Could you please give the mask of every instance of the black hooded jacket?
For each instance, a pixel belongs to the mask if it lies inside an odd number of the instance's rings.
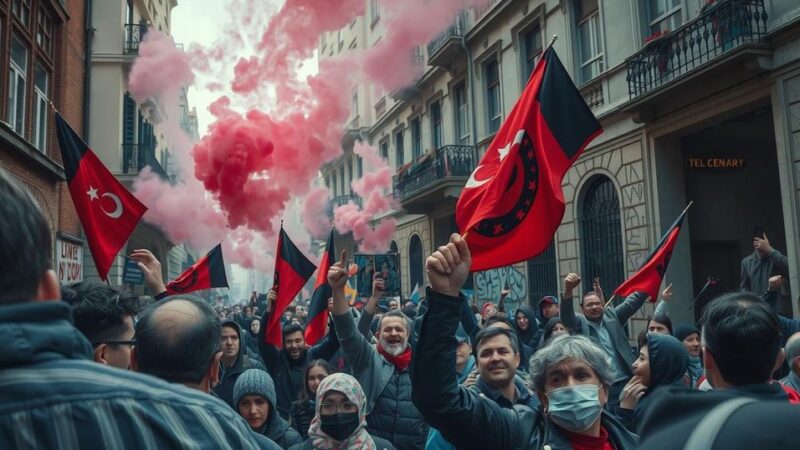
[[[250,359],[247,355],[247,345],[240,326],[233,320],[224,321],[222,326],[228,326],[235,329],[239,337],[239,352],[237,358],[232,366],[225,368],[221,361],[220,366],[220,381],[218,385],[213,388],[213,392],[238,412],[238,408],[233,403],[233,389],[237,379],[241,373],[248,369],[254,368],[262,370],[266,370],[260,362]]]
[[[279,415],[272,404],[271,410],[267,421],[260,432],[260,433],[273,441],[284,450],[298,444],[302,444],[303,439],[298,432],[294,429]]]
[[[688,353],[682,343],[670,335],[650,333],[647,336],[650,372],[650,381],[646,391],[634,410],[627,409],[617,406],[615,413],[618,419],[631,431],[635,431],[641,418],[642,413],[647,407],[652,393],[658,388],[665,386],[674,386],[678,389],[688,389],[684,383],[684,376],[688,368]]]
[[[515,312],[512,321],[515,330],[522,344],[524,344],[535,350],[538,345],[538,328],[539,330],[537,319],[531,307],[527,305],[521,305]],[[528,320],[528,326],[526,330],[520,329],[516,320],[519,313],[522,313]]]

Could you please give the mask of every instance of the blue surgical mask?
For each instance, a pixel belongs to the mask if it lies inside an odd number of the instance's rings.
[[[555,389],[546,394],[549,400],[548,411],[550,417],[556,424],[569,431],[577,433],[587,430],[597,419],[603,410],[599,400],[599,386],[592,384],[580,384],[567,386]]]

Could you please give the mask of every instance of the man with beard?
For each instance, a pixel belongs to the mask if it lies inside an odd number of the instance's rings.
[[[297,399],[299,392],[305,387],[304,373],[306,366],[316,359],[328,360],[335,354],[339,347],[339,341],[337,337],[335,328],[331,325],[327,336],[318,344],[310,348],[306,348],[303,328],[296,324],[289,324],[283,328],[283,349],[278,348],[265,341],[266,325],[269,311],[262,318],[258,343],[261,356],[267,368],[275,383],[277,394],[277,403],[276,408],[283,419],[288,419],[292,401]],[[268,303],[273,306],[269,310],[273,309],[277,296],[276,291],[272,290],[268,294]]]
[[[352,367],[354,377],[359,380],[367,398],[367,430],[370,434],[391,441],[398,450],[423,449],[428,431],[428,426],[412,402],[412,388],[408,368],[411,358],[411,349],[408,343],[410,326],[407,317],[399,310],[388,311],[380,320],[377,336],[378,344],[372,346],[357,328],[344,294],[344,287],[348,277],[348,271],[344,266],[347,251],[342,251],[340,262],[332,265],[328,273],[328,280],[333,292],[333,317],[345,358]]]

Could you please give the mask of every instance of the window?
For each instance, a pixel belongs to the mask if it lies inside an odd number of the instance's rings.
[[[414,118],[411,123],[412,147],[412,158],[415,159],[421,155],[422,151],[422,142],[420,121],[419,118]]]
[[[469,114],[469,104],[467,100],[465,85],[464,83],[460,83],[453,88],[454,109],[456,113],[456,137],[460,145],[469,145],[470,137]]]
[[[488,118],[487,131],[489,135],[496,133],[500,126],[501,122],[501,102],[499,72],[499,65],[497,60],[493,58],[484,64],[484,71],[486,84],[487,118]]]
[[[624,280],[624,271],[622,245],[622,231],[618,196],[612,181],[607,177],[600,175],[589,180],[581,196],[579,215],[582,274],[588,279],[599,277],[605,292],[613,292]],[[591,290],[592,286],[587,284],[585,290]]]
[[[52,57],[53,27],[53,22],[52,18],[45,8],[41,6],[39,8],[36,41],[39,46],[47,55]]]
[[[338,195],[344,195],[347,191],[348,187],[346,184],[345,173],[345,169],[343,165],[340,167],[339,174],[339,178],[341,187],[341,191]]]
[[[389,146],[388,137],[387,139],[381,142],[380,145],[380,154],[383,159],[386,160],[386,161],[388,165],[389,159]]]
[[[555,295],[559,292],[558,281],[557,261],[555,253],[555,240],[553,240],[544,252],[529,260],[527,265],[528,273],[528,289],[529,299],[532,304],[537,304],[540,299],[547,295]]]
[[[31,9],[31,0],[13,0],[12,7],[12,12],[25,26],[29,25]]]
[[[36,63],[34,69],[34,106],[35,114],[33,126],[33,143],[41,152],[46,152],[47,137],[48,131],[48,125],[49,83],[49,76],[47,71],[40,63]]]
[[[396,160],[396,166],[397,168],[401,167],[404,163],[404,141],[403,130],[398,130],[395,135]]]
[[[524,33],[522,38],[523,50],[523,66],[525,71],[523,74],[523,86],[526,85],[542,53],[542,47],[541,32],[538,25]]]
[[[603,56],[601,48],[601,29],[599,15],[598,0],[577,0],[577,17],[578,39],[580,64],[580,76],[582,82],[587,82],[603,71]]]
[[[424,273],[423,268],[424,264],[423,249],[422,243],[420,237],[415,233],[411,238],[409,244],[409,272],[410,290],[417,286],[421,288],[425,285],[424,280]]]
[[[10,65],[9,70],[8,121],[12,128],[20,135],[24,135],[25,127],[26,80],[26,76],[28,64],[28,50],[24,45],[16,36],[12,36]]]
[[[356,158],[356,162],[357,176],[359,178],[363,177],[363,161],[362,157],[357,155],[355,158]]]
[[[351,110],[352,116],[354,119],[359,117],[359,107],[358,96],[358,92],[354,92],[351,102]],[[358,126],[357,122],[355,125]]]
[[[442,126],[441,107],[441,103],[438,101],[431,104],[430,108],[431,136],[433,150],[442,147]]]
[[[331,194],[334,198],[337,195],[338,187],[337,179],[335,175],[336,174],[331,174]]]
[[[373,24],[377,22],[380,18],[380,8],[378,2],[378,0],[370,0],[370,24]]]
[[[650,35],[652,35],[669,30],[675,30],[681,25],[681,4],[680,0],[648,0],[647,5],[647,16]]]
[[[354,180],[354,176],[352,159],[348,161],[347,160],[347,165],[348,181],[349,181],[348,185],[352,186],[352,181]]]

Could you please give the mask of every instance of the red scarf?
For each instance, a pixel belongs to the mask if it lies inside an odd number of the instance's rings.
[[[407,370],[411,360],[411,349],[408,345],[404,351],[404,352],[396,356],[386,352],[380,344],[376,345],[377,350],[386,360],[394,365],[398,371],[403,371]]]

